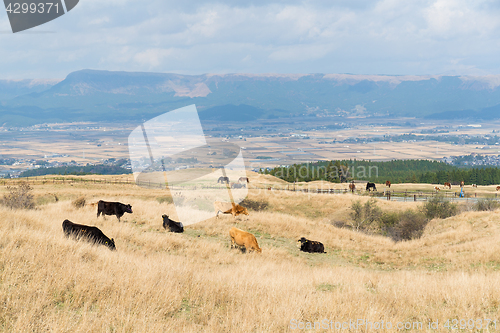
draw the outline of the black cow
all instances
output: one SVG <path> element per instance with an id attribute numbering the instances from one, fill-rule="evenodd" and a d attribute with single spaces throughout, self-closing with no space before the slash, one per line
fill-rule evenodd
<path id="1" fill-rule="evenodd" d="M 87 240 L 92 243 L 97 244 L 101 244 L 106 246 L 112 250 L 116 250 L 114 239 L 110 239 L 104 235 L 102 231 L 96 227 L 92 226 L 83 225 L 74 223 L 66 219 L 62 224 L 63 230 L 66 237 L 72 236 L 78 238 L 82 238 Z"/>
<path id="2" fill-rule="evenodd" d="M 376 186 L 375 188 L 375 183 L 368 182 L 366 186 L 366 190 L 369 191 L 372 189 L 375 191 L 377 191 Z"/>
<path id="3" fill-rule="evenodd" d="M 98 218 L 102 212 L 103 217 L 105 217 L 105 215 L 114 215 L 118 218 L 118 222 L 120 219 L 124 214 L 125 212 L 130 213 L 132 213 L 132 206 L 129 204 L 126 205 L 119 202 L 108 202 L 100 200 L 98 203 L 98 207 L 97 216 Z"/>
<path id="4" fill-rule="evenodd" d="M 181 233 L 184 231 L 183 224 L 180 222 L 176 222 L 172 220 L 165 214 L 163 216 L 162 214 L 163 221 L 163 225 L 164 229 L 167 229 L 167 226 L 171 232 L 177 233 Z"/>
<path id="5" fill-rule="evenodd" d="M 223 176 L 219 177 L 218 181 L 216 182 L 220 183 L 224 183 L 224 181 L 227 185 L 229 182 L 229 178 L 227 177 L 221 177 Z"/>
<path id="6" fill-rule="evenodd" d="M 316 253 L 326 253 L 324 250 L 324 246 L 321 242 L 308 240 L 303 237 L 297 241 L 301 243 L 300 247 L 300 251 L 312 253 L 318 252 Z"/>

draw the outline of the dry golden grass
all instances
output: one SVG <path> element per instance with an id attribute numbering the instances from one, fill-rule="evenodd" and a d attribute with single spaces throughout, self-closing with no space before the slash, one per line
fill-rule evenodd
<path id="1" fill-rule="evenodd" d="M 142 189 L 132 185 L 94 184 L 54 184 L 34 185 L 34 195 L 43 203 L 34 211 L 17 211 L 1 208 L 0 243 L 0 331 L 12 332 L 286 332 L 291 330 L 291 321 L 313 322 L 325 319 L 341 322 L 360 319 L 389 322 L 423 322 L 424 331 L 429 321 L 439 320 L 441 326 L 448 319 L 498 319 L 500 301 L 500 212 L 466 212 L 448 219 L 431 221 L 421 239 L 398 243 L 380 236 L 372 236 L 334 227 L 331 222 L 348 219 L 349 208 L 353 200 L 365 200 L 369 198 L 349 194 L 329 195 L 273 191 L 250 188 L 249 199 L 269 202 L 269 209 L 236 219 L 226 216 L 187 226 L 183 234 L 168 233 L 162 227 L 161 214 L 176 215 L 174 206 L 166 202 L 160 203 L 157 198 L 166 196 L 165 191 Z M 117 251 L 63 237 L 61 224 L 64 219 L 99 227 L 108 237 L 115 239 Z M 96 218 L 96 208 L 74 208 L 72 201 L 82 196 L 90 203 L 101 199 L 132 204 L 134 214 L 125 214 L 119 223 L 114 216 Z M 254 233 L 263 252 L 246 254 L 230 249 L 229 230 L 232 226 Z M 297 251 L 296 240 L 302 236 L 323 242 L 327 254 L 310 254 Z M 383 209 L 397 210 L 415 208 L 419 203 L 381 201 L 378 205 Z M 249 184 L 272 183 L 273 179 L 268 176 L 257 179 L 252 175 Z M 364 326 L 350 331 L 369 332 Z"/>

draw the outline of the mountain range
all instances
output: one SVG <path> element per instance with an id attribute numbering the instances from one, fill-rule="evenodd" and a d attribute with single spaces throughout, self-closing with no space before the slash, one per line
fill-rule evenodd
<path id="1" fill-rule="evenodd" d="M 122 122 L 142 122 L 165 112 L 195 103 L 202 120 L 231 121 L 249 121 L 257 119 L 287 117 L 303 115 L 317 116 L 364 117 L 411 117 L 435 119 L 467 118 L 477 120 L 488 120 L 500 118 L 500 76 L 441 76 L 437 75 L 421 76 L 358 75 L 344 74 L 218 74 L 186 75 L 162 73 L 121 72 L 82 70 L 71 73 L 61 80 L 0 80 L 0 126 L 25 126 L 40 123 L 84 121 Z"/>

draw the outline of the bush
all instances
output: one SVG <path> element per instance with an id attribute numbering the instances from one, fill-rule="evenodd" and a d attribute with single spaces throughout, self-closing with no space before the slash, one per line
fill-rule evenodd
<path id="1" fill-rule="evenodd" d="M 9 193 L 4 195 L 2 199 L 2 204 L 12 209 L 31 209 L 35 208 L 34 196 L 31 194 L 32 188 L 28 183 L 22 182 L 18 187 L 12 186 L 6 186 Z"/>
<path id="2" fill-rule="evenodd" d="M 430 219 L 436 218 L 444 219 L 456 215 L 458 211 L 457 205 L 450 202 L 446 200 L 441 196 L 435 196 L 426 202 L 422 208 L 422 212 L 424 213 L 426 217 Z"/>
<path id="3" fill-rule="evenodd" d="M 246 198 L 238 204 L 248 209 L 255 211 L 263 211 L 267 209 L 269 205 L 270 204 L 266 201 L 260 200 L 262 201 L 256 200 L 254 200 Z"/>
<path id="4" fill-rule="evenodd" d="M 395 241 L 409 240 L 416 239 L 421 237 L 425 228 L 429 220 L 426 217 L 422 212 L 418 212 L 411 210 L 407 210 L 398 214 L 399 219 L 397 224 L 390 228 L 389 233 L 390 237 Z"/>
<path id="5" fill-rule="evenodd" d="M 351 216 L 354 222 L 354 227 L 356 230 L 360 230 L 366 229 L 373 224 L 373 222 L 377 221 L 381 218 L 382 213 L 381 209 L 376 205 L 376 199 L 372 198 L 370 200 L 366 201 L 364 205 L 361 204 L 359 200 L 353 203 L 351 207 L 352 211 Z"/>
<path id="6" fill-rule="evenodd" d="M 351 216 L 353 220 L 353 227 L 357 230 L 366 230 L 370 227 L 370 232 L 390 237 L 395 241 L 409 240 L 418 238 L 422 235 L 428 220 L 423 212 L 419 211 L 409 210 L 402 212 L 383 212 L 377 205 L 376 199 L 371 199 L 363 205 L 358 201 L 354 202 L 351 207 Z M 341 227 L 339 222 L 336 226 Z"/>
<path id="7" fill-rule="evenodd" d="M 494 199 L 479 199 L 474 205 L 474 210 L 481 211 L 492 211 L 500 207 L 500 202 Z"/>
<path id="8" fill-rule="evenodd" d="M 173 204 L 173 198 L 170 196 L 166 196 L 168 197 L 159 197 L 155 199 L 161 204 L 166 202 L 168 204 Z"/>
<path id="9" fill-rule="evenodd" d="M 86 202 L 85 198 L 83 196 L 74 200 L 72 203 L 73 206 L 78 209 L 81 208 L 83 208 L 85 206 Z"/>

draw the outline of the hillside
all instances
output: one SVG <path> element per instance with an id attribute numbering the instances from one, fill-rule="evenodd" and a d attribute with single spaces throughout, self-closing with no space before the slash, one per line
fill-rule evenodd
<path id="1" fill-rule="evenodd" d="M 351 201 L 368 198 L 349 195 L 328 195 L 259 190 L 254 187 L 283 183 L 268 175 L 251 174 L 249 199 L 268 202 L 267 210 L 250 211 L 250 215 L 236 220 L 228 216 L 188 226 L 183 234 L 168 233 L 161 227 L 161 214 L 176 215 L 173 205 L 162 199 L 168 195 L 164 191 L 142 189 L 130 184 L 111 183 L 116 177 L 97 176 L 110 181 L 106 184 L 75 182 L 36 184 L 34 188 L 35 199 L 39 204 L 37 210 L 17 211 L 1 207 L 0 242 L 0 297 L 4 305 L 1 310 L 1 332 L 43 331 L 178 332 L 288 332 L 293 322 L 312 322 L 327 319 L 340 322 L 362 319 L 395 323 L 440 321 L 441 325 L 453 318 L 497 318 L 500 293 L 500 212 L 466 212 L 448 219 L 431 221 L 421 239 L 396 243 L 385 237 L 368 235 L 332 226 L 333 221 L 348 219 Z M 61 226 L 63 219 L 96 226 L 116 242 L 117 251 L 64 238 Z M 83 195 L 90 203 L 101 199 L 131 203 L 134 214 L 125 214 L 120 224 L 114 216 L 96 218 L 94 207 L 75 208 L 70 202 Z M 230 248 L 228 231 L 233 226 L 255 233 L 263 254 L 245 253 Z M 324 243 L 327 254 L 309 254 L 298 251 L 295 241 L 302 236 Z M 381 208 L 392 210 L 412 208 L 416 204 L 380 201 Z M 357 331 L 368 331 L 361 326 Z M 129 174 L 119 178 L 130 179 Z"/>
<path id="2" fill-rule="evenodd" d="M 438 119 L 468 118 L 489 120 L 499 118 L 500 93 L 497 76 L 474 77 L 462 76 L 400 76 L 332 74 L 221 74 L 187 75 L 161 73 L 118 72 L 87 70 L 70 73 L 62 82 L 52 81 L 44 85 L 6 81 L 0 82 L 1 92 L 0 123 L 10 125 L 22 125 L 46 122 L 97 121 L 140 122 L 170 110 L 192 104 L 196 104 L 203 120 L 228 120 L 224 115 L 229 113 L 231 121 L 246 121 L 259 118 L 287 117 L 306 114 L 313 116 L 341 116 L 370 117 L 374 116 L 409 117 L 428 117 Z"/>

